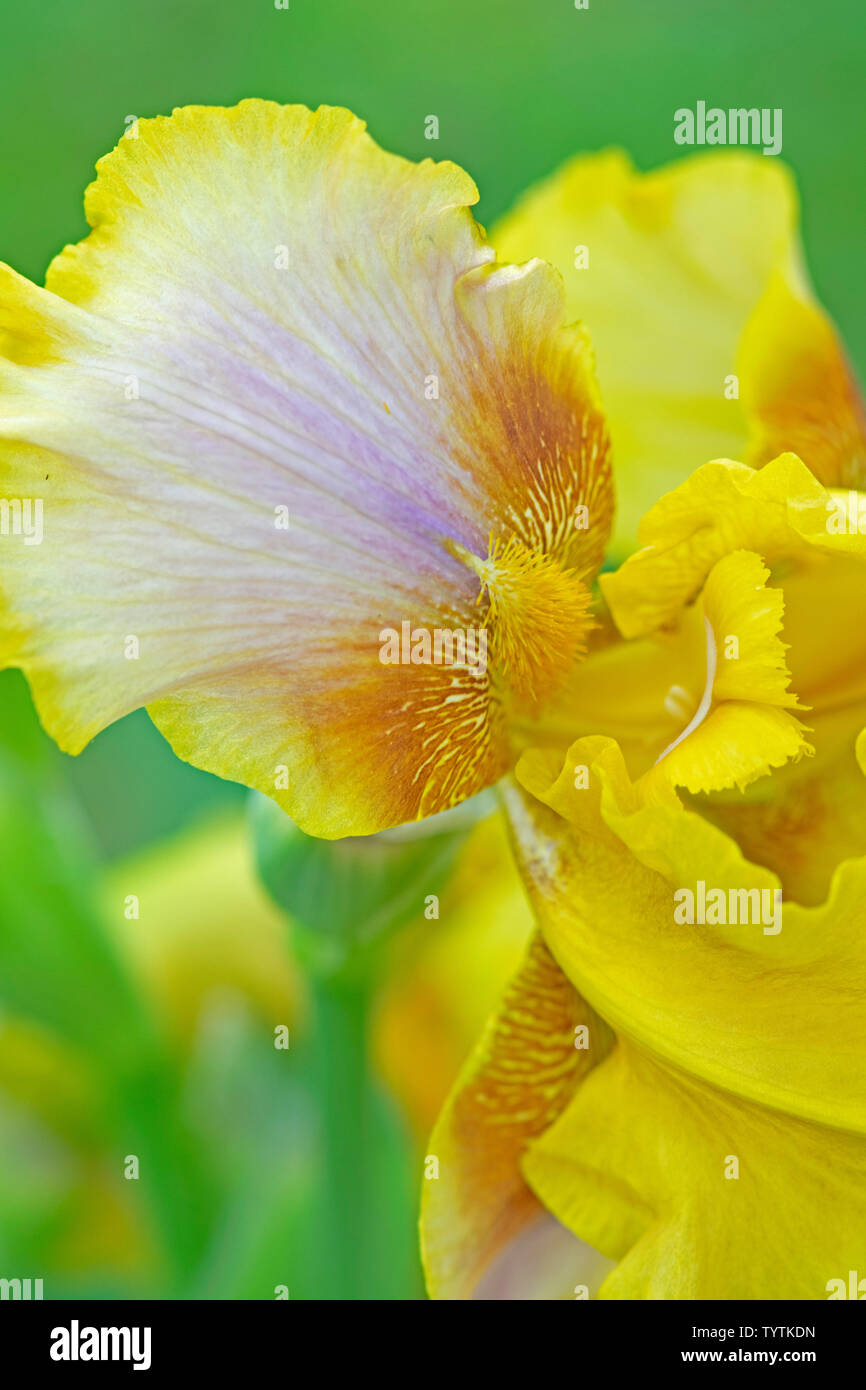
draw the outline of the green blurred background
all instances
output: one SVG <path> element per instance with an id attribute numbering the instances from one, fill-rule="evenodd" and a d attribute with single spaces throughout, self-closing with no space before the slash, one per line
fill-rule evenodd
<path id="1" fill-rule="evenodd" d="M 483 979 L 468 1010 L 457 968 L 442 970 L 415 922 L 389 956 L 359 1009 L 342 1009 L 343 1061 L 328 1064 L 324 1040 L 330 1000 L 305 978 L 303 944 L 255 881 L 245 792 L 179 763 L 141 712 L 105 732 L 77 761 L 60 756 L 37 727 L 22 678 L 7 672 L 0 687 L 0 1277 L 43 1277 L 46 1295 L 268 1298 L 283 1284 L 293 1297 L 420 1297 L 414 1226 L 423 1134 L 480 1016 L 513 962 L 527 920 L 511 883 L 496 911 L 471 884 L 456 890 L 454 919 L 471 918 L 452 957 Z M 723 106 L 783 107 L 785 159 L 799 176 L 809 261 L 818 292 L 838 321 L 861 374 L 866 363 L 866 283 L 861 264 L 866 203 L 862 101 L 866 30 L 857 1 L 595 0 L 582 12 L 569 0 L 292 0 L 286 11 L 267 0 L 150 0 L 145 6 L 97 0 L 27 6 L 3 0 L 0 50 L 0 258 L 38 282 L 60 246 L 86 234 L 81 199 L 96 160 L 122 136 L 126 116 L 163 113 L 187 103 L 230 104 L 246 96 L 347 105 L 366 118 L 380 144 L 411 157 L 451 157 L 469 169 L 481 188 L 480 219 L 489 225 L 525 187 L 577 151 L 622 143 L 643 169 L 674 159 L 673 110 L 702 100 Z M 365 1110 L 343 1134 L 328 1132 L 357 1087 Z M 423 139 L 427 114 L 440 118 L 439 142 Z M 288 1052 L 273 1047 L 273 1029 L 290 1027 Z M 125 916 L 127 895 L 140 896 L 140 918 Z M 127 1154 L 139 1158 L 139 1178 L 124 1176 Z"/>

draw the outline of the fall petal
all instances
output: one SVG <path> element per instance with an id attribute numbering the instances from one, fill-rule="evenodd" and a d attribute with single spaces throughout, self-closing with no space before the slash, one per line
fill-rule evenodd
<path id="1" fill-rule="evenodd" d="M 622 1042 L 585 1082 L 558 1121 L 533 1144 L 523 1166 L 534 1190 L 560 1221 L 619 1261 L 600 1289 L 601 1299 L 827 1299 L 831 1279 L 845 1280 L 861 1259 L 866 1203 L 862 1178 L 866 1158 L 864 1137 L 797 1120 L 695 1080 L 627 1042 Z"/>
<path id="2" fill-rule="evenodd" d="M 422 1245 L 430 1295 L 443 1300 L 493 1296 L 516 1245 L 534 1239 L 530 1232 L 544 1213 L 521 1175 L 520 1162 L 528 1143 L 552 1122 L 588 1070 L 604 1055 L 611 1040 L 608 1028 L 592 1015 L 537 936 L 479 1045 L 462 1072 L 440 1116 L 430 1141 L 429 1154 L 438 1160 L 438 1177 L 424 1182 L 422 1198 Z"/>
<path id="3" fill-rule="evenodd" d="M 866 1133 L 866 1075 L 862 1066 L 862 1002 L 866 988 L 866 859 L 849 860 L 838 867 L 827 901 L 812 909 L 782 899 L 779 881 L 770 871 L 746 861 L 736 843 L 681 803 L 669 789 L 632 784 L 615 743 L 601 738 L 579 740 L 561 765 L 553 753 L 523 755 L 516 774 L 532 796 L 510 801 L 511 820 L 523 873 L 547 945 L 581 996 L 616 1031 L 670 1064 L 745 1099 L 836 1128 Z M 724 898 L 721 920 L 698 921 L 700 884 Z M 685 914 L 691 893 L 692 921 Z"/>
<path id="4" fill-rule="evenodd" d="M 494 779 L 508 762 L 500 707 L 510 676 L 475 663 L 382 665 L 382 630 L 475 628 L 483 623 L 479 574 L 492 542 L 543 552 L 576 588 L 600 560 L 612 508 L 605 433 L 585 337 L 562 329 L 562 292 L 554 272 L 542 264 L 499 266 L 467 209 L 478 197 L 470 178 L 453 164 L 412 164 L 379 150 L 350 112 L 249 101 L 231 109 L 191 107 L 138 125 L 101 164 L 85 205 L 94 232 L 55 260 L 42 291 L 5 268 L 0 283 L 0 465 L 5 495 L 44 503 L 43 544 L 4 543 L 2 657 L 27 671 L 46 727 L 68 751 L 77 751 L 104 725 L 144 703 L 181 756 L 273 795 L 307 829 L 323 834 L 362 833 L 443 808 Z M 567 631 L 566 662 L 580 651 L 581 601 Z"/>

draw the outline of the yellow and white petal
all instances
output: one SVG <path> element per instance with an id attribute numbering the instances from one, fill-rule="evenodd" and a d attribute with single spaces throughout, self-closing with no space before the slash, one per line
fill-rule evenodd
<path id="1" fill-rule="evenodd" d="M 589 1010 L 536 936 L 473 1056 L 465 1066 L 431 1136 L 428 1156 L 438 1162 L 438 1176 L 424 1183 L 422 1198 L 422 1246 L 430 1296 L 445 1300 L 505 1297 L 515 1254 L 556 1235 L 544 1229 L 543 1210 L 521 1175 L 520 1162 L 529 1142 L 544 1131 L 559 1114 L 585 1074 L 603 1058 L 611 1042 L 609 1029 Z M 564 1251 L 563 1289 L 578 1281 L 582 1267 L 580 1251 Z"/>
<path id="2" fill-rule="evenodd" d="M 623 152 L 610 151 L 574 159 L 522 198 L 492 232 L 497 246 L 511 260 L 538 253 L 554 263 L 565 278 L 569 315 L 585 321 L 593 337 L 616 460 L 619 500 L 614 550 L 621 557 L 634 547 L 638 521 L 660 494 L 677 485 L 706 459 L 744 456 L 751 425 L 737 396 L 738 348 L 750 318 L 774 275 L 800 295 L 805 293 L 797 241 L 797 196 L 789 173 L 776 162 L 749 153 L 728 151 L 696 156 L 646 174 L 636 171 Z"/>
<path id="3" fill-rule="evenodd" d="M 440 664 L 379 661 L 384 631 L 480 629 L 487 618 L 477 569 L 495 546 L 514 542 L 543 555 L 576 595 L 558 677 L 582 648 L 584 580 L 600 561 L 613 507 L 605 430 L 585 335 L 562 328 L 563 292 L 555 272 L 541 263 L 500 266 L 468 211 L 478 192 L 454 164 L 412 164 L 380 150 L 349 111 L 248 101 L 230 109 L 191 107 L 137 125 L 103 161 L 85 202 L 92 235 L 56 258 L 42 291 L 4 268 L 0 282 L 0 468 L 3 496 L 40 507 L 41 538 L 4 535 L 2 659 L 27 670 L 45 727 L 71 752 L 127 711 L 145 703 L 181 757 L 275 796 L 305 829 L 322 834 L 362 833 L 443 808 L 497 777 L 508 760 L 500 708 L 520 674 L 478 660 Z"/>

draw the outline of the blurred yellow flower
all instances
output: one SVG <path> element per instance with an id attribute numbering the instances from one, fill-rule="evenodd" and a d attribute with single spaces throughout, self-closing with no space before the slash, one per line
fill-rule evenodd
<path id="1" fill-rule="evenodd" d="M 188 1047 L 210 1002 L 234 994 L 270 1026 L 302 1027 L 308 1005 L 303 978 L 291 959 L 288 924 L 257 879 L 245 818 L 232 816 L 194 828 L 180 837 L 122 861 L 107 872 L 102 895 L 104 917 L 133 976 L 139 981 L 169 1036 Z M 128 916 L 124 905 L 131 894 L 138 900 L 137 916 Z"/>

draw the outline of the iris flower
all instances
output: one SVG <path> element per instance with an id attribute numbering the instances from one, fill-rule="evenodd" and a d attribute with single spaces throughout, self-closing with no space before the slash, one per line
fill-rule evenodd
<path id="1" fill-rule="evenodd" d="M 535 1290 L 600 1287 L 605 1297 L 815 1297 L 855 1265 L 864 1237 L 863 890 L 866 871 L 866 640 L 855 605 L 866 574 L 864 412 L 835 330 L 811 294 L 798 248 L 795 199 L 785 171 L 747 155 L 706 156 L 644 178 L 615 153 L 576 161 L 522 202 L 493 239 L 516 264 L 500 263 L 468 211 L 478 193 L 462 170 L 383 154 L 349 112 L 246 102 L 229 111 L 193 107 L 138 125 L 103 162 L 86 202 L 92 235 L 54 260 L 43 291 L 6 269 L 0 292 L 0 454 L 7 497 L 44 501 L 44 544 L 3 544 L 4 661 L 26 669 L 45 727 L 72 753 L 126 711 L 144 704 L 181 757 L 267 792 L 312 834 L 362 834 L 443 809 L 518 768 L 503 798 L 540 931 L 440 1117 L 431 1144 L 440 1175 L 424 1184 L 424 1245 L 432 1294 L 484 1298 L 522 1266 Z M 773 906 L 773 916 L 752 924 L 678 921 L 676 895 L 699 884 Z M 434 632 L 483 632 L 490 661 L 429 659 Z M 607 416 L 581 317 L 594 337 Z M 613 537 L 612 438 L 620 516 Z M 593 585 L 606 551 L 621 566 Z"/>

